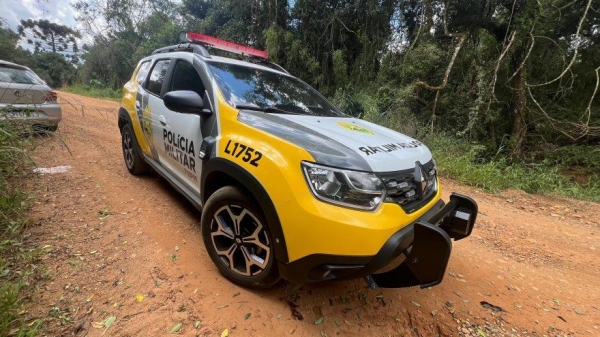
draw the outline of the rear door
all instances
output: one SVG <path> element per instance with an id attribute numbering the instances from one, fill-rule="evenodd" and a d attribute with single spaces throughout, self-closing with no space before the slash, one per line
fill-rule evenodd
<path id="1" fill-rule="evenodd" d="M 162 98 L 163 92 L 166 87 L 166 79 L 172 62 L 170 58 L 156 60 L 151 69 L 150 74 L 142 87 L 140 95 L 141 103 L 139 106 L 142 111 L 141 124 L 144 137 L 148 143 L 152 154 L 152 157 L 160 166 L 174 174 L 174 169 L 165 152 L 162 143 L 162 132 L 166 122 L 159 117 L 164 115 L 165 108 Z"/>
<path id="2" fill-rule="evenodd" d="M 151 125 L 151 118 L 150 109 L 148 106 L 149 95 L 144 87 L 152 63 L 151 59 L 142 62 L 137 73 L 133 83 L 133 89 L 134 87 L 136 92 L 135 103 L 135 111 L 139 122 L 139 126 L 142 132 L 141 139 L 138 139 L 138 142 L 141 146 L 145 154 L 156 160 L 158 158 L 153 145 L 153 141 L 151 129 L 148 125 Z M 130 84 L 126 84 L 127 87 Z"/>

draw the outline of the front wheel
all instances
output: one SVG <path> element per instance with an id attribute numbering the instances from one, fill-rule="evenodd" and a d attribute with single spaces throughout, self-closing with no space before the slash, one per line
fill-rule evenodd
<path id="1" fill-rule="evenodd" d="M 203 209 L 201 219 L 201 229 L 204 243 L 211 259 L 223 275 L 231 281 L 242 286 L 252 288 L 264 288 L 272 286 L 279 280 L 279 276 L 274 256 L 273 243 L 265 220 L 261 210 L 256 204 L 237 188 L 232 186 L 227 186 L 218 190 L 210 196 Z"/>

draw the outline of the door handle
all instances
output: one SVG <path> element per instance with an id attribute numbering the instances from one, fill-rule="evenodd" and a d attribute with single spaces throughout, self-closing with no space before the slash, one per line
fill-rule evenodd
<path id="1" fill-rule="evenodd" d="M 140 103 L 141 102 L 137 101 L 136 100 L 135 105 L 136 110 L 139 110 L 140 108 Z"/>
<path id="2" fill-rule="evenodd" d="M 160 115 L 159 118 L 160 125 L 161 124 L 164 126 L 166 126 L 167 123 L 165 117 L 162 115 Z"/>

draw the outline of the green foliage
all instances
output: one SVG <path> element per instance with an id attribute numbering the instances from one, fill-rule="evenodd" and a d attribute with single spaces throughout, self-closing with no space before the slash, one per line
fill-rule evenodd
<path id="1" fill-rule="evenodd" d="M 562 197 L 575 198 L 600 202 L 600 176 L 597 171 L 589 176 L 585 182 L 580 182 L 561 173 L 562 167 L 543 162 L 535 163 L 510 163 L 501 156 L 483 160 L 481 154 L 486 152 L 485 146 L 469 143 L 451 138 L 443 134 L 430 134 L 424 141 L 433 152 L 435 158 L 442 176 L 453 178 L 463 183 L 471 185 L 496 193 L 509 188 L 522 190 L 529 193 L 547 194 Z"/>
<path id="2" fill-rule="evenodd" d="M 59 90 L 63 91 L 86 96 L 110 100 L 120 102 L 122 95 L 122 90 L 115 90 L 105 86 L 104 84 L 97 80 L 91 80 L 89 85 L 76 84 L 69 86 L 63 87 Z"/>
<path id="3" fill-rule="evenodd" d="M 9 52 L 14 50 L 17 44 L 19 39 L 19 35 L 8 28 L 4 28 L 4 22 L 0 20 L 0 46 L 4 47 L 0 51 L 0 59 L 7 59 L 7 56 L 9 56 Z"/>
<path id="4" fill-rule="evenodd" d="M 38 53 L 33 54 L 28 64 L 40 77 L 46 81 L 49 86 L 55 88 L 72 83 L 76 72 L 75 67 L 63 57 L 61 55 L 53 53 Z"/>
<path id="5" fill-rule="evenodd" d="M 24 25 L 19 27 L 20 35 L 7 28 L 0 26 L 0 60 L 5 60 L 30 67 L 37 75 L 47 82 L 50 87 L 58 87 L 72 82 L 75 76 L 76 69 L 72 62 L 77 62 L 77 55 L 71 52 L 67 53 L 63 46 L 74 43 L 74 39 L 80 34 L 68 27 L 42 21 L 22 20 Z M 33 54 L 27 50 L 22 49 L 18 44 L 21 37 L 30 35 L 32 34 L 41 39 L 42 34 L 45 38 L 49 38 L 50 34 L 54 34 L 56 52 L 46 52 L 39 48 Z M 64 57 L 69 55 L 70 61 Z M 39 41 L 34 43 L 43 43 Z"/>
<path id="6" fill-rule="evenodd" d="M 292 33 L 276 26 L 273 26 L 265 30 L 264 34 L 266 41 L 266 49 L 270 55 L 274 55 L 273 61 L 279 63 L 292 74 L 300 72 L 306 74 L 304 78 L 310 85 L 318 86 L 323 83 L 324 76 L 320 72 L 320 68 L 318 60 L 312 56 L 309 50 L 303 46 L 301 42 L 294 37 Z"/>
<path id="7" fill-rule="evenodd" d="M 337 50 L 333 52 L 332 60 L 333 64 L 333 68 L 334 78 L 336 82 L 339 86 L 343 86 L 347 85 L 347 67 L 348 69 L 347 63 L 345 59 L 344 50 Z"/>
<path id="8" fill-rule="evenodd" d="M 600 172 L 600 147 L 596 146 L 568 145 L 570 146 L 557 147 L 551 148 L 547 147 L 541 154 L 544 164 L 551 166 L 574 167 L 582 167 L 587 169 L 590 173 L 594 173 Z"/>
<path id="9" fill-rule="evenodd" d="M 134 62 L 152 53 L 156 49 L 172 44 L 178 41 L 179 35 L 183 27 L 177 25 L 172 21 L 167 18 L 161 13 L 153 13 L 144 21 L 139 30 L 141 36 L 145 37 L 136 49 L 132 59 Z"/>
<path id="10" fill-rule="evenodd" d="M 21 309 L 22 290 L 30 281 L 36 267 L 31 264 L 35 259 L 36 250 L 25 249 L 20 241 L 23 229 L 27 224 L 27 217 L 28 206 L 26 196 L 19 188 L 19 180 L 23 178 L 27 172 L 31 172 L 31 162 L 26 155 L 24 149 L 31 146 L 30 139 L 22 137 L 25 126 L 8 122 L 1 116 L 7 111 L 0 110 L 0 129 L 0 336 L 34 336 L 42 322 L 38 321 L 25 325 L 18 313 Z"/>
<path id="11" fill-rule="evenodd" d="M 8 28 L 4 28 L 4 23 L 0 20 L 0 60 L 11 61 L 11 62 L 20 63 L 26 58 L 27 52 L 19 47 L 18 48 L 19 35 Z"/>
<path id="12" fill-rule="evenodd" d="M 78 20 L 82 22 L 89 28 L 85 31 L 94 39 L 92 44 L 83 46 L 84 53 L 82 57 L 84 64 L 78 68 L 79 84 L 87 85 L 94 80 L 99 80 L 113 90 L 120 90 L 126 81 L 130 79 L 133 70 L 141 58 L 150 54 L 154 49 L 179 42 L 178 37 L 180 31 L 184 30 L 178 19 L 178 7 L 165 0 L 109 0 L 105 3 L 84 1 L 75 1 L 73 5 L 79 14 Z M 105 26 L 98 27 L 98 18 L 105 22 Z"/>

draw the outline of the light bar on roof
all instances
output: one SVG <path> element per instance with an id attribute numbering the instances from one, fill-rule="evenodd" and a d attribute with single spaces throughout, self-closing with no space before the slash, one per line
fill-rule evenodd
<path id="1" fill-rule="evenodd" d="M 218 49 L 239 54 L 252 56 L 267 59 L 268 55 L 268 52 L 260 50 L 250 47 L 238 44 L 228 41 L 209 36 L 203 34 L 188 32 L 182 32 L 180 37 L 183 42 L 198 43 L 208 45 Z"/>

